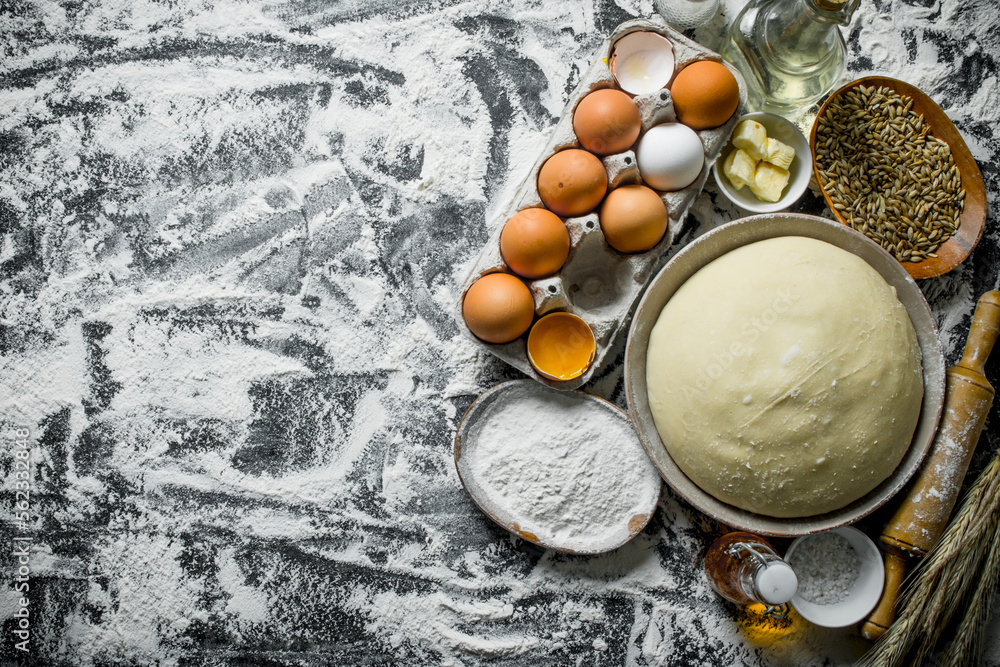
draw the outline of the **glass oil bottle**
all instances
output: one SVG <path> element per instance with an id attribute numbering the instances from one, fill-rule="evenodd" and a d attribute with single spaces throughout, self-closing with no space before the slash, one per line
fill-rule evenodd
<path id="1" fill-rule="evenodd" d="M 765 606 L 768 613 L 781 617 L 788 613 L 787 603 L 795 595 L 797 588 L 797 577 L 790 567 L 764 538 L 745 532 L 733 532 L 718 538 L 710 547 L 705 558 L 705 572 L 711 586 L 720 596 L 732 602 L 742 605 L 760 604 Z"/>
<path id="2" fill-rule="evenodd" d="M 733 22 L 721 50 L 722 55 L 740 71 L 747 83 L 749 107 L 753 110 L 770 112 L 792 119 L 806 111 L 837 84 L 844 73 L 847 49 L 839 26 L 848 25 L 860 0 L 750 0 Z"/>

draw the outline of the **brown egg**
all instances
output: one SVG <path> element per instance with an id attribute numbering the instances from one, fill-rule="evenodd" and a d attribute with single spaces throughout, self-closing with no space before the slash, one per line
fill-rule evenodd
<path id="1" fill-rule="evenodd" d="M 578 216 L 588 213 L 598 205 L 607 191 L 607 174 L 600 160 L 590 152 L 578 149 L 568 149 L 556 153 L 543 164 L 539 171 L 537 183 L 539 194 L 546 207 L 558 215 L 567 216 Z"/>
<path id="2" fill-rule="evenodd" d="M 607 155 L 624 151 L 631 147 L 638 137 L 641 129 L 641 121 L 639 109 L 630 97 L 623 92 L 613 89 L 601 89 L 588 94 L 580 101 L 573 115 L 573 128 L 583 148 L 599 155 Z"/>
<path id="3" fill-rule="evenodd" d="M 724 124 L 735 112 L 739 103 L 739 88 L 734 75 L 722 64 L 712 61 L 698 61 L 687 66 L 678 73 L 670 89 L 676 115 L 679 121 L 696 130 L 712 128 Z"/>
<path id="4" fill-rule="evenodd" d="M 489 343 L 502 344 L 514 340 L 523 334 L 531 325 L 534 314 L 534 303 L 528 287 L 520 280 L 511 274 L 503 273 L 493 273 L 481 277 L 467 290 L 462 304 L 463 316 L 467 325 L 474 335 Z"/>
<path id="5" fill-rule="evenodd" d="M 660 241 L 667 229 L 668 217 L 666 206 L 658 194 L 648 187 L 641 185 L 626 185 L 615 189 L 610 192 L 602 205 L 599 218 L 602 230 L 609 245 L 620 252 L 628 253 L 641 252 L 651 249 Z"/>
<path id="6" fill-rule="evenodd" d="M 526 278 L 539 278 L 554 273 L 560 269 L 566 260 L 570 249 L 569 233 L 562 220 L 550 211 L 542 208 L 530 208 L 518 212 L 506 222 L 500 236 L 500 249 L 504 260 L 515 273 Z"/>

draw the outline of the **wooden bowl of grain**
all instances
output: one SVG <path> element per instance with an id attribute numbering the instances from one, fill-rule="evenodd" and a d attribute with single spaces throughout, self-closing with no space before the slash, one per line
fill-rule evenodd
<path id="1" fill-rule="evenodd" d="M 939 276 L 953 269 L 968 257 L 982 236 L 986 218 L 986 193 L 982 175 L 976 162 L 956 127 L 938 105 L 919 89 L 905 82 L 886 77 L 873 76 L 856 80 L 835 91 L 822 106 L 810 134 L 813 170 L 827 204 L 838 221 L 863 233 L 896 257 L 912 277 L 918 279 Z M 860 95 L 867 103 L 857 104 L 861 86 L 874 89 L 885 88 L 911 102 L 907 111 L 922 117 L 922 125 L 929 130 L 929 135 L 948 145 L 957 173 L 956 179 L 949 178 L 950 165 L 943 165 L 940 185 L 936 180 L 937 168 L 915 176 L 908 175 L 922 166 L 921 156 L 909 150 L 910 142 L 895 147 L 899 135 L 874 130 L 886 128 L 872 120 L 884 103 L 878 96 Z M 863 127 L 868 131 L 853 140 L 865 146 L 866 158 L 846 161 L 836 147 L 843 136 Z M 908 114 L 901 119 L 897 114 L 886 123 L 919 134 L 914 128 L 922 126 L 916 117 Z M 959 190 L 964 190 L 964 202 L 954 208 L 961 211 L 956 220 L 950 206 L 956 203 Z M 852 123 L 837 122 L 849 113 Z M 889 173 L 900 176 L 900 182 L 888 177 Z"/>

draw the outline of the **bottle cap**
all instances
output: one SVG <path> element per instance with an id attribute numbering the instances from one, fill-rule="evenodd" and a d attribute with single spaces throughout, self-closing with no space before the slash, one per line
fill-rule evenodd
<path id="1" fill-rule="evenodd" d="M 859 0 L 811 0 L 815 8 L 824 16 L 842 25 L 848 25 L 859 3 Z"/>
<path id="2" fill-rule="evenodd" d="M 798 581 L 796 574 L 788 564 L 783 561 L 775 561 L 769 563 L 757 573 L 755 582 L 758 590 L 763 598 L 763 602 L 774 605 L 786 603 L 796 595 Z"/>

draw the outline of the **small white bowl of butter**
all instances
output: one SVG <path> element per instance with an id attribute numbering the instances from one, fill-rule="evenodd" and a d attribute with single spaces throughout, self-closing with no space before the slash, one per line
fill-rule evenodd
<path id="1" fill-rule="evenodd" d="M 773 213 L 787 208 L 800 198 L 805 191 L 812 175 L 810 150 L 807 138 L 794 124 L 780 116 L 763 112 L 756 112 L 741 116 L 729 140 L 722 150 L 713 167 L 714 176 L 719 188 L 726 197 L 740 208 L 756 213 Z M 726 172 L 726 160 L 738 150 L 744 150 L 743 162 L 749 161 L 752 167 L 763 179 L 772 176 L 769 172 L 776 172 L 784 166 L 781 155 L 786 154 L 786 149 L 779 146 L 773 164 L 768 160 L 766 139 L 772 139 L 795 152 L 787 168 L 788 182 L 781 191 L 777 201 L 768 201 L 756 195 L 750 185 L 737 186 Z M 751 148 L 742 148 L 733 144 L 734 139 L 748 147 L 747 141 L 738 139 L 744 122 L 760 124 L 766 132 L 766 138 L 759 146 L 761 157 Z M 744 137 L 753 135 L 749 132 L 743 131 Z"/>

